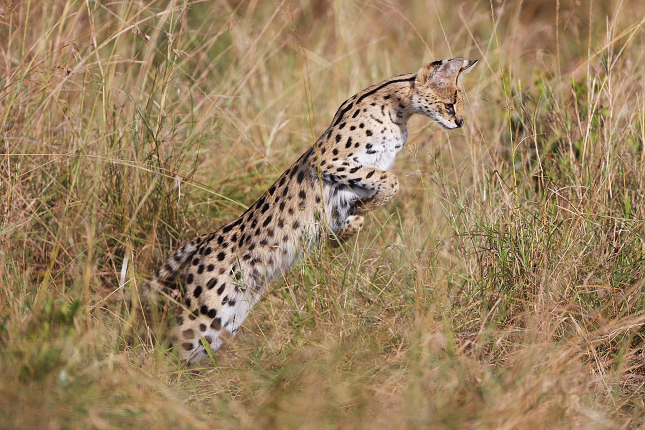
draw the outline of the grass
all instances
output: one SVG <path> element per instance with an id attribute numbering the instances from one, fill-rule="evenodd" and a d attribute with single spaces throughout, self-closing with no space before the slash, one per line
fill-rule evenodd
<path id="1" fill-rule="evenodd" d="M 5 428 L 355 428 L 642 428 L 645 424 L 645 253 L 645 176 L 644 5 L 634 1 L 495 1 L 456 5 L 452 2 L 251 2 L 30 0 L 0 3 L 0 360 L 0 427 Z M 187 368 L 172 348 L 176 309 L 169 302 L 147 295 L 144 282 L 176 245 L 238 216 L 324 131 L 340 103 L 363 88 L 395 74 L 415 71 L 428 61 L 456 56 L 481 62 L 466 78 L 465 128 L 449 133 L 422 117 L 411 120 L 409 142 L 394 168 L 402 187 L 393 201 L 367 219 L 365 230 L 343 250 L 322 249 L 275 286 L 250 315 L 238 337 L 198 367 Z"/>

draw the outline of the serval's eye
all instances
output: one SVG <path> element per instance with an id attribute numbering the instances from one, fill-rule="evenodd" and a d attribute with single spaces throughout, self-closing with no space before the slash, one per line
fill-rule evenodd
<path id="1" fill-rule="evenodd" d="M 454 105 L 452 104 L 446 104 L 444 105 L 446 110 L 449 114 L 454 115 L 455 113 L 454 109 Z"/>

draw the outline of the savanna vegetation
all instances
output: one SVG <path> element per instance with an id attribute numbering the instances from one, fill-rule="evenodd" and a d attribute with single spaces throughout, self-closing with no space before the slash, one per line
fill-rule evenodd
<path id="1" fill-rule="evenodd" d="M 0 428 L 27 429 L 392 428 L 396 429 L 449 428 L 642 428 L 645 424 L 645 151 L 645 3 L 635 0 L 348 1 L 48 0 L 0 1 Z M 466 78 L 465 128 L 448 132 L 422 116 L 409 122 L 410 138 L 394 167 L 402 187 L 393 201 L 366 219 L 366 228 L 342 250 L 324 246 L 271 290 L 254 310 L 237 337 L 210 360 L 188 368 L 173 348 L 176 305 L 146 290 L 149 276 L 176 245 L 238 216 L 324 131 L 342 101 L 369 85 L 396 74 L 415 71 L 428 61 L 459 56 L 481 62 Z"/>

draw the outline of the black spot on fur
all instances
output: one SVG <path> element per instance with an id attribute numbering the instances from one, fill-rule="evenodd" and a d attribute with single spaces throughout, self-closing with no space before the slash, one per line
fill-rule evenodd
<path id="1" fill-rule="evenodd" d="M 227 284 L 223 284 L 218 288 L 217 293 L 219 295 L 220 295 L 224 292 L 226 285 Z"/>
<path id="2" fill-rule="evenodd" d="M 187 284 L 191 284 L 193 281 L 193 274 L 191 273 L 189 273 L 186 280 Z"/>
<path id="3" fill-rule="evenodd" d="M 207 289 L 211 289 L 216 285 L 218 280 L 214 277 L 215 278 L 211 278 L 206 285 Z"/>
<path id="4" fill-rule="evenodd" d="M 197 286 L 194 291 L 193 294 L 195 298 L 197 298 L 201 295 L 202 291 L 202 287 L 201 286 Z"/>
<path id="5" fill-rule="evenodd" d="M 226 257 L 226 254 L 224 252 L 220 252 L 217 256 L 217 258 L 219 261 L 223 261 Z"/>
<path id="6" fill-rule="evenodd" d="M 213 330 L 217 330 L 216 331 L 221 329 L 221 317 L 220 319 L 219 317 L 214 319 L 210 326 Z"/>
<path id="7" fill-rule="evenodd" d="M 345 114 L 346 113 L 353 107 L 353 103 L 350 103 L 348 106 L 341 110 L 339 107 L 339 113 L 337 113 L 338 116 L 336 120 L 332 125 L 331 127 L 333 128 L 334 127 L 340 122 Z M 331 129 L 330 131 L 329 133 L 331 133 Z M 329 134 L 328 135 L 329 138 Z"/>
<path id="8" fill-rule="evenodd" d="M 208 311 L 207 316 L 210 318 L 216 318 L 214 317 L 218 314 L 217 313 L 216 309 L 213 308 Z"/>
<path id="9" fill-rule="evenodd" d="M 267 197 L 267 193 L 264 193 L 252 207 L 253 208 L 260 208 L 266 201 Z"/>

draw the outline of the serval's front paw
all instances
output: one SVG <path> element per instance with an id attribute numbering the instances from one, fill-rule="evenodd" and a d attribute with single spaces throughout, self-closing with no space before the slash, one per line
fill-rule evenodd
<path id="1" fill-rule="evenodd" d="M 354 210 L 357 215 L 362 215 L 375 210 L 383 206 L 398 192 L 399 186 L 399 182 L 395 175 L 394 175 L 389 172 L 383 172 L 379 177 L 377 184 L 379 188 L 377 193 L 371 197 L 357 201 L 354 206 Z"/>
<path id="2" fill-rule="evenodd" d="M 336 248 L 353 236 L 357 234 L 362 228 L 364 224 L 364 216 L 360 215 L 351 215 L 347 217 L 347 218 L 341 229 L 337 232 L 335 236 L 332 235 L 330 238 L 330 243 L 333 248 Z"/>

